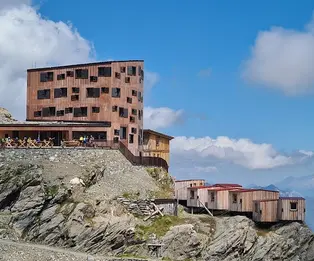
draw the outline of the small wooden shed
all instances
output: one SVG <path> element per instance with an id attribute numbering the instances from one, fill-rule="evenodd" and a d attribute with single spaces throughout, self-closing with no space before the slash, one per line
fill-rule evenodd
<path id="1" fill-rule="evenodd" d="M 304 221 L 305 219 L 305 214 L 306 210 L 305 199 L 301 197 L 282 197 L 279 199 L 278 208 L 278 219 L 284 221 Z"/>
<path id="2" fill-rule="evenodd" d="M 274 191 L 261 189 L 238 189 L 234 190 L 231 190 L 229 194 L 229 210 L 235 212 L 253 212 L 253 201 L 256 200 L 266 200 L 279 199 L 279 193 L 278 191 Z"/>
<path id="3" fill-rule="evenodd" d="M 188 188 L 195 187 L 204 186 L 205 184 L 205 180 L 203 179 L 191 179 L 187 180 L 176 180 L 175 183 L 175 198 L 179 200 L 187 200 L 189 196 L 189 193 Z"/>
<path id="4" fill-rule="evenodd" d="M 254 200 L 253 203 L 254 208 L 252 218 L 253 216 L 253 221 L 257 222 L 266 223 L 270 223 L 277 222 L 278 220 L 278 214 L 277 216 L 278 208 L 278 199 L 267 199 L 263 200 Z"/>

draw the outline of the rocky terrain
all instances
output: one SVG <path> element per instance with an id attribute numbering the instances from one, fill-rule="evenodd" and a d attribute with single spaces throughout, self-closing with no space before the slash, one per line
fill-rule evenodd
<path id="1" fill-rule="evenodd" d="M 148 169 L 133 166 L 117 151 L 91 149 L 86 150 L 74 149 L 18 149 L 0 151 L 0 239 L 0 260 L 113 260 L 119 257 L 134 260 L 138 258 L 154 259 L 158 256 L 164 260 L 237 260 L 241 261 L 274 260 L 314 260 L 314 235 L 305 225 L 295 223 L 264 229 L 256 227 L 252 221 L 245 217 L 211 217 L 207 215 L 190 215 L 181 208 L 177 217 L 167 215 L 144 221 L 144 213 L 132 212 L 122 203 L 121 198 L 140 201 L 155 197 L 171 197 L 172 181 L 168 174 L 156 169 Z M 28 247 L 24 242 L 56 247 L 56 249 L 34 246 Z"/>
<path id="2" fill-rule="evenodd" d="M 0 108 L 0 123 L 3 122 L 1 123 L 5 122 L 3 123 L 7 122 L 11 122 L 16 121 L 9 112 L 10 111 L 8 111 L 5 109 L 1 107 Z"/>

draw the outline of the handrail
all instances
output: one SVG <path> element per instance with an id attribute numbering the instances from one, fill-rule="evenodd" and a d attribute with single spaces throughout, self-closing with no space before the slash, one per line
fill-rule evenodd
<path id="1" fill-rule="evenodd" d="M 151 157 L 135 156 L 127 147 L 123 142 L 124 141 L 119 141 L 119 149 L 122 154 L 134 165 L 138 165 L 151 166 L 161 167 L 167 171 L 168 171 L 168 163 L 163 158 L 157 157 Z"/>

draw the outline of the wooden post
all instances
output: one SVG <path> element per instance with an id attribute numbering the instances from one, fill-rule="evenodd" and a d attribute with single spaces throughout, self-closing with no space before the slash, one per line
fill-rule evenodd
<path id="1" fill-rule="evenodd" d="M 205 209 L 212 217 L 213 215 L 205 205 L 198 199 L 198 201 Z"/>

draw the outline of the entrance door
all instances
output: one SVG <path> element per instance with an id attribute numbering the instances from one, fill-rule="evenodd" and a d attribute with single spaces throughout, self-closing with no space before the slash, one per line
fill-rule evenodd
<path id="1" fill-rule="evenodd" d="M 127 138 L 127 128 L 125 127 L 121 127 L 120 130 L 120 140 L 126 140 Z"/>
<path id="2" fill-rule="evenodd" d="M 55 146 L 59 146 L 61 145 L 62 133 L 61 131 L 52 131 L 51 134 L 51 138 L 55 138 L 53 140 Z"/>

